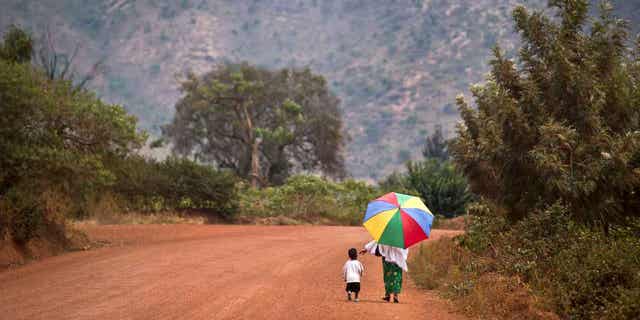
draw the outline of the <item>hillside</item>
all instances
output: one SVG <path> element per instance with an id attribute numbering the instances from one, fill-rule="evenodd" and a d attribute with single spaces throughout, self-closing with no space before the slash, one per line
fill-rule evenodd
<path id="1" fill-rule="evenodd" d="M 142 126 L 155 133 L 172 117 L 173 105 L 179 96 L 176 78 L 186 71 L 205 72 L 215 63 L 223 61 L 246 61 L 271 67 L 308 66 L 325 76 L 342 101 L 346 129 L 351 137 L 347 149 L 347 170 L 355 177 L 377 179 L 401 167 L 406 160 L 418 157 L 423 140 L 440 123 L 450 136 L 459 117 L 453 102 L 456 94 L 467 91 L 469 84 L 481 81 L 487 71 L 486 62 L 491 48 L 498 40 L 507 51 L 513 48 L 517 38 L 512 32 L 511 11 L 517 3 L 541 9 L 546 0 L 489 0 L 467 1 L 425 0 L 251 0 L 243 1 L 221 0 L 145 0 L 81 0 L 3 0 L 0 29 L 14 22 L 40 34 L 48 27 L 56 37 L 58 47 L 69 52 L 78 43 L 81 47 L 77 62 L 80 70 L 103 58 L 107 70 L 90 85 L 109 101 L 120 103 L 140 118 Z M 619 11 L 631 19 L 639 19 L 640 5 L 619 1 L 625 6 Z"/>

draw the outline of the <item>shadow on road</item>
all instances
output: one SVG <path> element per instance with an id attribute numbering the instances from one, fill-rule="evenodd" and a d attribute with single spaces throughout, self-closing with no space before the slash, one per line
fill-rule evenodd
<path id="1" fill-rule="evenodd" d="M 382 300 L 383 299 L 378 300 L 372 299 L 360 299 L 358 303 L 376 303 L 389 304 L 393 305 L 394 303 L 387 302 Z M 339 301 L 346 303 L 357 303 L 353 301 L 349 301 L 345 299 L 340 299 Z M 401 304 L 402 304 L 402 302 L 398 303 Z"/>

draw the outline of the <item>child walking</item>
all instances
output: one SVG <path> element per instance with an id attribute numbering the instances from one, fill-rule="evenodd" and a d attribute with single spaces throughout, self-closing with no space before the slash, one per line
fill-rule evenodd
<path id="1" fill-rule="evenodd" d="M 349 260 L 345 264 L 343 268 L 343 276 L 346 283 L 347 299 L 351 302 L 352 298 L 351 294 L 354 293 L 355 297 L 355 302 L 359 301 L 358 297 L 360 289 L 360 280 L 362 276 L 364 271 L 364 267 L 358 260 L 358 251 L 354 248 L 350 248 L 348 251 Z"/>

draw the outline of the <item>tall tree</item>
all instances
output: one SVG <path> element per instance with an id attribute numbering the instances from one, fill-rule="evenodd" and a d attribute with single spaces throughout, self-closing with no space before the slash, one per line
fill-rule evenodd
<path id="1" fill-rule="evenodd" d="M 60 185 L 68 185 L 74 183 L 87 183 L 89 176 L 101 176 L 108 179 L 109 174 L 104 168 L 104 159 L 108 156 L 124 156 L 140 146 L 147 137 L 136 130 L 136 118 L 127 114 L 122 106 L 105 104 L 92 93 L 84 90 L 79 90 L 68 81 L 47 79 L 42 70 L 30 64 L 31 40 L 25 32 L 14 28 L 9 31 L 0 47 L 2 52 L 19 52 L 19 54 L 0 54 L 0 156 L 0 198 L 8 191 L 22 183 L 35 183 L 40 180 L 61 181 Z"/>
<path id="2" fill-rule="evenodd" d="M 495 49 L 487 84 L 471 88 L 478 110 L 471 109 L 461 96 L 458 103 L 464 122 L 452 147 L 454 157 L 470 178 L 474 191 L 506 208 L 510 218 L 517 220 L 529 214 L 533 209 L 556 203 L 566 205 L 577 220 L 604 227 L 605 232 L 611 223 L 621 223 L 629 216 L 637 216 L 640 210 L 637 194 L 640 190 L 640 94 L 640 50 L 630 50 L 626 23 L 612 16 L 610 5 L 601 6 L 601 16 L 588 24 L 588 2 L 584 0 L 555 0 L 548 3 L 557 10 L 558 19 L 552 19 L 539 12 L 530 13 L 522 6 L 514 10 L 515 24 L 523 39 L 518 63 L 506 58 L 499 49 Z"/>
<path id="3" fill-rule="evenodd" d="M 91 65 L 90 69 L 84 74 L 80 76 L 75 67 L 75 60 L 81 48 L 80 44 L 76 43 L 70 53 L 66 52 L 60 50 L 57 43 L 56 38 L 51 28 L 47 27 L 42 33 L 40 39 L 38 39 L 34 57 L 34 63 L 43 70 L 47 77 L 52 80 L 63 80 L 72 82 L 77 90 L 84 89 L 88 83 L 92 81 L 97 76 L 104 71 L 104 64 L 105 58 L 100 59 Z"/>
<path id="4" fill-rule="evenodd" d="M 426 139 L 424 148 L 423 149 L 423 156 L 426 158 L 432 158 L 444 161 L 448 160 L 449 156 L 447 142 L 444 138 L 441 125 L 437 125 L 433 134 Z"/>
<path id="5" fill-rule="evenodd" d="M 0 44 L 0 59 L 17 63 L 24 63 L 30 61 L 33 51 L 33 41 L 31 37 L 28 33 L 12 24 L 4 35 L 4 40 L 2 44 Z"/>
<path id="6" fill-rule="evenodd" d="M 219 65 L 210 72 L 200 76 L 189 73 L 181 86 L 183 97 L 176 103 L 176 112 L 173 122 L 164 128 L 164 134 L 173 144 L 174 152 L 184 155 L 192 155 L 202 161 L 210 161 L 220 167 L 233 169 L 240 176 L 249 178 L 254 186 L 283 182 L 292 171 L 309 171 L 318 170 L 333 175 L 342 175 L 344 171 L 342 150 L 344 142 L 339 101 L 328 89 L 323 77 L 312 74 L 309 69 L 286 69 L 274 71 L 243 63 Z"/>

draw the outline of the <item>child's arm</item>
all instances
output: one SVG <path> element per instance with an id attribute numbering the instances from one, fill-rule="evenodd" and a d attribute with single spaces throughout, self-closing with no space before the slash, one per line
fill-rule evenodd
<path id="1" fill-rule="evenodd" d="M 347 265 L 345 262 L 345 265 L 343 267 L 342 273 L 344 281 L 348 280 L 346 278 L 347 268 L 346 270 Z"/>

